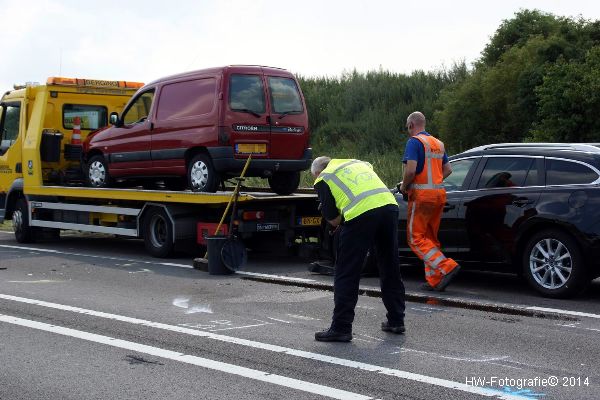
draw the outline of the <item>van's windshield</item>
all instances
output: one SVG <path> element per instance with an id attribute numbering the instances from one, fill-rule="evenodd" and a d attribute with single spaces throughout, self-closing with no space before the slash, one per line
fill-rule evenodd
<path id="1" fill-rule="evenodd" d="M 233 74 L 230 79 L 230 84 L 229 103 L 232 110 L 235 111 L 247 112 L 253 114 L 263 114 L 265 111 L 265 101 L 264 88 L 261 77 L 257 75 L 249 75 Z"/>
<path id="2" fill-rule="evenodd" d="M 296 84 L 293 79 L 280 77 L 269 77 L 268 80 L 270 94 L 273 112 L 279 114 L 286 114 L 303 113 L 303 107 L 300 95 Z"/>

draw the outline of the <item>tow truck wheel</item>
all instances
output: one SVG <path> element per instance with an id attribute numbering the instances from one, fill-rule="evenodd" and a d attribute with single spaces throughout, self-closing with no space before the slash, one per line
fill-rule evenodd
<path id="1" fill-rule="evenodd" d="M 276 172 L 268 178 L 269 185 L 274 192 L 280 195 L 288 195 L 292 193 L 299 187 L 300 181 L 300 172 Z"/>
<path id="2" fill-rule="evenodd" d="M 144 241 L 145 247 L 150 254 L 155 257 L 164 258 L 169 257 L 172 253 L 174 249 L 174 242 L 173 238 L 174 232 L 172 222 L 165 210 L 162 208 L 152 208 L 149 209 L 145 218 L 144 231 Z"/>
<path id="3" fill-rule="evenodd" d="M 190 162 L 188 166 L 187 175 L 189 187 L 193 192 L 216 192 L 217 189 L 220 182 L 218 175 L 214 169 L 211 160 L 209 156 L 205 154 L 197 154 Z"/>
<path id="4" fill-rule="evenodd" d="M 31 243 L 35 242 L 35 228 L 29 227 L 29 216 L 27 202 L 24 198 L 19 198 L 16 203 L 15 208 L 13 212 L 12 218 L 12 222 L 13 228 L 17 242 L 22 243 Z"/>
<path id="5" fill-rule="evenodd" d="M 97 188 L 102 188 L 109 187 L 112 183 L 112 179 L 109 174 L 108 167 L 107 163 L 105 159 L 102 155 L 96 155 L 91 157 L 88 163 L 87 172 L 87 177 L 89 186 Z"/>

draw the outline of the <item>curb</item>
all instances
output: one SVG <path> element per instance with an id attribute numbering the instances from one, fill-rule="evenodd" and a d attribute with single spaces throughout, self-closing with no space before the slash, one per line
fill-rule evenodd
<path id="1" fill-rule="evenodd" d="M 453 298 L 439 295 L 426 295 L 413 292 L 406 292 L 406 301 L 431 305 L 437 305 L 503 314 L 556 320 L 571 321 L 579 321 L 580 319 L 566 313 L 542 311 L 528 306 L 507 304 L 508 303 L 494 303 Z M 244 276 L 240 279 L 255 281 L 265 283 L 309 288 L 333 292 L 333 284 L 317 282 L 301 281 L 292 277 L 288 279 L 277 277 L 253 276 Z M 381 297 L 381 289 L 360 287 L 358 295 L 372 297 Z"/>

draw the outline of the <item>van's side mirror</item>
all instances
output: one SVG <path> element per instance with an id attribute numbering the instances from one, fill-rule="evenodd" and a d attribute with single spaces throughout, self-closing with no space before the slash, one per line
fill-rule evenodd
<path id="1" fill-rule="evenodd" d="M 110 124 L 117 126 L 117 127 L 120 126 L 119 116 L 118 113 L 114 112 L 112 112 L 109 118 Z"/>

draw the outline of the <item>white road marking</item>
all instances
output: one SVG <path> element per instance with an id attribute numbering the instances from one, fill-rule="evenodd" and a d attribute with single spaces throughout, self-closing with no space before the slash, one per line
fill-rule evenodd
<path id="1" fill-rule="evenodd" d="M 98 258 L 103 259 L 131 263 L 140 263 L 150 265 L 156 265 L 192 269 L 194 269 L 192 265 L 164 262 L 149 261 L 129 259 L 118 257 L 80 253 L 61 251 L 53 249 L 47 249 L 23 246 L 9 245 L 0 245 L 0 248 L 4 248 L 48 253 L 59 254 L 82 257 Z M 240 275 L 270 278 L 284 279 L 287 280 L 301 283 L 316 282 L 316 280 L 283 276 L 270 274 L 266 274 L 244 271 L 236 271 L 236 274 Z"/>
<path id="2" fill-rule="evenodd" d="M 139 260 L 129 259 L 118 257 L 80 253 L 60 251 L 59 250 L 38 248 L 32 247 L 21 246 L 11 245 L 0 245 L 0 248 L 5 248 L 34 251 L 46 253 L 59 254 L 74 256 L 94 258 L 117 261 L 132 263 L 139 263 L 151 265 L 172 266 L 183 268 L 193 269 L 193 266 L 189 265 L 163 262 L 159 262 Z"/>
<path id="3" fill-rule="evenodd" d="M 290 318 L 302 320 L 309 321 L 316 321 L 320 320 L 320 319 L 307 316 L 291 314 L 287 314 Z"/>
<path id="4" fill-rule="evenodd" d="M 293 322 L 289 321 L 283 320 L 275 318 L 269 317 L 266 318 L 269 319 L 279 322 L 286 323 L 286 324 L 290 324 Z"/>
<path id="5" fill-rule="evenodd" d="M 6 281 L 9 283 L 62 283 L 66 281 L 48 280 L 34 280 L 32 281 Z"/>
<path id="6" fill-rule="evenodd" d="M 413 349 L 407 348 L 401 348 L 400 351 L 392 353 L 390 354 L 396 354 L 404 352 L 411 352 L 420 354 L 424 354 L 440 358 L 445 359 L 456 361 L 460 361 L 478 363 L 482 362 L 483 363 L 487 363 L 493 361 L 497 361 L 506 360 L 510 356 L 492 357 L 487 357 L 479 359 L 473 358 L 466 358 L 462 357 L 448 356 L 436 353 Z"/>
<path id="7" fill-rule="evenodd" d="M 582 312 L 565 310 L 562 309 L 548 308 L 534 306 L 526 307 L 527 310 L 539 311 L 546 312 L 569 315 L 573 316 L 586 317 L 591 318 L 600 319 L 600 314 L 595 314 Z"/>
<path id="8" fill-rule="evenodd" d="M 210 329 L 211 332 L 221 331 L 230 330 L 244 329 L 248 328 L 255 327 L 263 326 L 271 324 L 270 322 L 263 322 L 265 323 L 250 325 L 240 326 L 228 327 L 226 328 Z"/>
<path id="9" fill-rule="evenodd" d="M 399 378 L 474 394 L 495 398 L 509 400 L 524 400 L 522 396 L 508 394 L 504 392 L 488 388 L 472 386 L 462 383 L 415 373 L 365 363 L 286 347 L 223 335 L 215 333 L 155 322 L 71 306 L 3 294 L 0 294 L 0 299 L 36 305 L 49 308 L 72 312 L 144 326 L 176 332 L 254 348 L 322 362 Z"/>
<path id="10" fill-rule="evenodd" d="M 341 400 L 347 399 L 366 400 L 373 398 L 359 394 L 309 382 L 235 365 L 186 354 L 133 342 L 73 329 L 25 319 L 0 314 L 0 321 L 16 325 L 97 343 L 172 360 L 243 377 L 301 391 Z"/>

